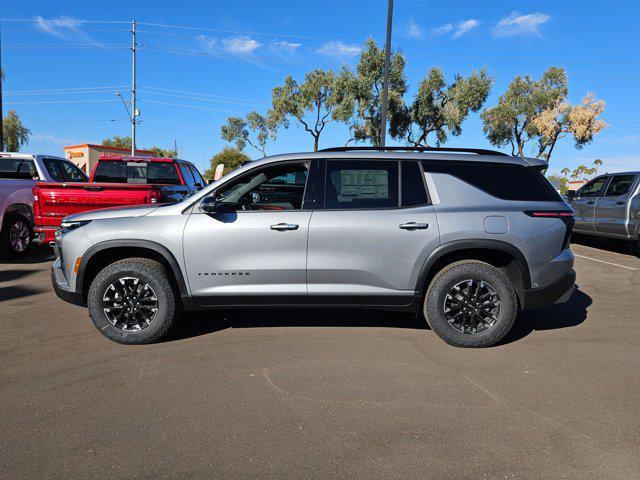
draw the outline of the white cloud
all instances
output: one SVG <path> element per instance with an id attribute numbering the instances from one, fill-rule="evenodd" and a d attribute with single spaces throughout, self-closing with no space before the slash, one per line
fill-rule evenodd
<path id="1" fill-rule="evenodd" d="M 437 36 L 446 34 L 453 30 L 453 24 L 449 23 L 433 28 L 430 31 L 430 35 L 433 36 Z"/>
<path id="2" fill-rule="evenodd" d="M 474 19 L 470 19 L 461 22 L 456 25 L 455 33 L 453 34 L 453 38 L 457 38 L 461 36 L 480 25 L 480 21 Z"/>
<path id="3" fill-rule="evenodd" d="M 300 43 L 285 41 L 274 41 L 271 45 L 272 49 L 285 51 L 291 53 L 297 50 L 297 49 L 303 45 Z"/>
<path id="4" fill-rule="evenodd" d="M 424 33 L 421 27 L 411 18 L 409 21 L 405 35 L 410 38 L 416 39 L 420 39 L 424 37 Z"/>
<path id="5" fill-rule="evenodd" d="M 217 49 L 217 45 L 218 43 L 216 39 L 205 35 L 200 35 L 196 36 L 197 41 L 199 42 L 204 50 L 210 53 L 211 53 Z"/>
<path id="6" fill-rule="evenodd" d="M 222 49 L 227 52 L 238 55 L 243 55 L 250 54 L 264 45 L 249 36 L 239 36 L 232 38 L 226 38 L 222 40 Z"/>
<path id="7" fill-rule="evenodd" d="M 539 27 L 551 20 L 551 16 L 541 13 L 536 13 L 521 15 L 517 12 L 513 11 L 509 16 L 502 18 L 494 28 L 493 33 L 495 37 L 506 37 L 518 35 L 531 35 L 540 36 Z"/>
<path id="8" fill-rule="evenodd" d="M 72 139 L 66 137 L 62 137 L 47 133 L 35 133 L 32 135 L 32 139 L 37 140 L 50 142 L 54 144 L 63 146 L 65 145 L 69 145 L 77 143 Z"/>
<path id="9" fill-rule="evenodd" d="M 36 16 L 34 25 L 37 30 L 60 38 L 68 41 L 79 40 L 97 46 L 103 46 L 83 31 L 82 27 L 86 22 L 83 20 L 66 16 L 62 16 L 50 19 L 46 19 L 40 16 Z"/>
<path id="10" fill-rule="evenodd" d="M 351 44 L 346 44 L 340 41 L 329 41 L 316 50 L 316 53 L 322 55 L 336 58 L 344 60 L 345 59 L 350 59 L 360 54 L 362 48 L 358 45 Z"/>

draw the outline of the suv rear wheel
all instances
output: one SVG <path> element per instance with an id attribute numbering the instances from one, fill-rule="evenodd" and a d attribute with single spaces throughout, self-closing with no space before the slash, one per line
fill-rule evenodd
<path id="1" fill-rule="evenodd" d="M 2 223 L 2 230 L 0 233 L 0 251 L 9 258 L 19 258 L 25 256 L 29 249 L 33 232 L 31 224 L 28 219 L 21 215 L 17 214 L 7 214 Z"/>
<path id="2" fill-rule="evenodd" d="M 450 264 L 436 275 L 429 286 L 424 301 L 424 314 L 430 326 L 440 338 L 451 345 L 459 347 L 486 347 L 496 344 L 510 331 L 516 319 L 518 308 L 516 292 L 507 276 L 500 270 L 484 262 L 473 260 L 465 260 Z"/>
<path id="3" fill-rule="evenodd" d="M 159 262 L 143 258 L 131 258 L 117 261 L 105 267 L 96 275 L 89 288 L 87 303 L 90 317 L 100 332 L 108 338 L 121 344 L 144 344 L 156 342 L 165 336 L 174 324 L 179 314 L 179 307 L 175 293 L 169 281 L 167 269 Z"/>

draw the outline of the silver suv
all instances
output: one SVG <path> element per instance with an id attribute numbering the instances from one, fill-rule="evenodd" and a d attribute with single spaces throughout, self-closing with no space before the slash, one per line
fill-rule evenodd
<path id="1" fill-rule="evenodd" d="M 180 203 L 94 211 L 67 217 L 56 237 L 57 258 L 52 268 L 52 283 L 60 298 L 87 307 L 92 321 L 102 334 L 119 343 L 133 344 L 154 342 L 165 336 L 183 311 L 240 307 L 292 306 L 377 308 L 422 313 L 430 326 L 448 344 L 464 347 L 485 347 L 500 341 L 511 329 L 519 310 L 566 301 L 574 290 L 573 256 L 568 246 L 574 213 L 540 173 L 548 166 L 543 160 L 517 158 L 491 151 L 472 149 L 423 149 L 409 153 L 407 148 L 364 148 L 332 148 L 314 153 L 279 155 L 248 163 Z"/>

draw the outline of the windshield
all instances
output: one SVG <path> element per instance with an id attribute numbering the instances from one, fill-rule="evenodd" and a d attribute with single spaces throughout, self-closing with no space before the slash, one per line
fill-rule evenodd
<path id="1" fill-rule="evenodd" d="M 177 185 L 181 184 L 175 164 L 172 162 L 156 162 L 134 161 L 129 162 L 111 161 L 100 161 L 96 168 L 94 176 L 94 182 L 115 183 L 158 184 Z"/>

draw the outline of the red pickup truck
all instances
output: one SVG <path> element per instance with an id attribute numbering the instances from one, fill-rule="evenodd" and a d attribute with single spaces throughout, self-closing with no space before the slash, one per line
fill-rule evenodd
<path id="1" fill-rule="evenodd" d="M 33 207 L 34 219 L 34 243 L 48 244 L 54 241 L 54 235 L 64 217 L 71 214 L 98 209 L 119 206 L 180 201 L 203 187 L 205 182 L 196 167 L 188 161 L 169 158 L 112 156 L 100 158 L 92 173 L 88 183 L 63 183 L 37 182 L 33 189 L 34 201 Z"/>

